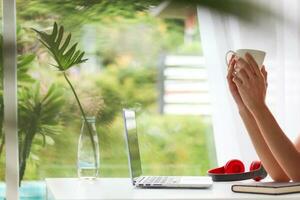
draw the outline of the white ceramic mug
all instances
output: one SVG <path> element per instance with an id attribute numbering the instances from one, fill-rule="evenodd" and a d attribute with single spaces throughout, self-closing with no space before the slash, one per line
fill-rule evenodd
<path id="1" fill-rule="evenodd" d="M 231 55 L 236 55 L 234 56 L 240 57 L 246 60 L 245 58 L 245 54 L 247 53 L 251 54 L 257 63 L 260 69 L 262 68 L 263 63 L 266 53 L 266 52 L 260 50 L 250 49 L 239 49 L 235 51 L 229 50 L 226 54 L 226 59 L 227 67 L 229 64 L 229 60 L 231 57 Z M 229 56 L 230 54 L 230 58 Z"/>

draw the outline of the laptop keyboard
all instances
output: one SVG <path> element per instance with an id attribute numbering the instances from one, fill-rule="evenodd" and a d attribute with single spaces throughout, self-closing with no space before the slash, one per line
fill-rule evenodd
<path id="1" fill-rule="evenodd" d="M 151 177 L 146 177 L 144 181 L 142 182 L 145 184 L 175 184 L 179 183 L 180 179 L 179 177 L 175 177 L 161 176 L 149 176 Z"/>

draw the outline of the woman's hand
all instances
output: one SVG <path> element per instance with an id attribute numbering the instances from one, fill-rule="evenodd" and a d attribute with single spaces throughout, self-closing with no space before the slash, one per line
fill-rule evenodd
<path id="1" fill-rule="evenodd" d="M 230 60 L 228 67 L 227 77 L 227 81 L 231 94 L 237 105 L 240 111 L 241 110 L 247 109 L 244 103 L 243 102 L 238 90 L 238 89 L 235 83 L 233 82 L 235 70 L 234 67 L 236 63 L 235 56 L 233 55 Z"/>
<path id="2" fill-rule="evenodd" d="M 236 60 L 235 71 L 237 72 L 233 74 L 233 81 L 235 84 L 241 97 L 242 101 L 249 110 L 252 111 L 259 109 L 265 105 L 265 101 L 267 85 L 267 74 L 263 66 L 262 71 L 260 71 L 256 62 L 252 56 L 247 52 L 245 56 L 247 61 L 241 58 L 234 59 Z"/>

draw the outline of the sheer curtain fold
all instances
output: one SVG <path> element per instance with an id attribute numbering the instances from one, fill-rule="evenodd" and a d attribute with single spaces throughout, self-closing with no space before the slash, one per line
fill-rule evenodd
<path id="1" fill-rule="evenodd" d="M 267 102 L 281 126 L 288 136 L 293 140 L 300 132 L 300 63 L 299 61 L 300 51 L 299 47 L 300 43 L 299 38 L 300 34 L 299 30 L 299 9 L 300 3 L 296 0 L 281 0 L 275 1 L 267 0 L 263 0 L 258 2 L 267 6 L 275 13 L 277 13 L 277 17 L 269 16 L 263 19 L 258 18 L 251 24 L 233 17 L 218 13 L 207 8 L 198 7 L 198 16 L 200 27 L 200 33 L 204 56 L 206 61 L 211 92 L 213 108 L 212 117 L 214 132 L 214 136 L 218 161 L 219 165 L 223 164 L 228 160 L 234 158 L 242 159 L 247 164 L 258 158 L 240 118 L 234 102 L 229 92 L 226 81 L 227 67 L 225 63 L 225 53 L 229 50 L 235 50 L 240 48 L 259 49 L 266 51 L 267 55 L 265 61 L 266 68 L 268 72 L 268 79 L 269 85 L 267 98 Z"/>

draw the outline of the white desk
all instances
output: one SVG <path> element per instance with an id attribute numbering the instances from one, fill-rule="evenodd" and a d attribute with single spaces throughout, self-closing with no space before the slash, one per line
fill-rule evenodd
<path id="1" fill-rule="evenodd" d="M 52 200 L 56 199 L 63 200 L 89 200 L 93 199 L 106 200 L 119 199 L 126 200 L 124 199 L 155 200 L 161 199 L 176 200 L 227 200 L 236 199 L 243 200 L 261 200 L 259 199 L 268 200 L 278 199 L 285 200 L 300 200 L 300 194 L 292 194 L 275 196 L 269 195 L 244 194 L 240 193 L 233 193 L 231 190 L 231 183 L 214 183 L 211 189 L 140 189 L 132 187 L 130 179 L 126 178 L 103 178 L 93 181 L 83 181 L 73 178 L 62 179 L 46 179 L 47 195 L 47 200 Z"/>

